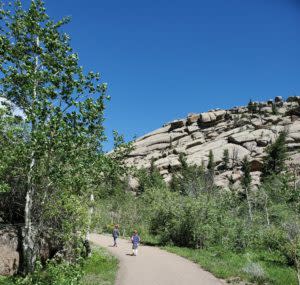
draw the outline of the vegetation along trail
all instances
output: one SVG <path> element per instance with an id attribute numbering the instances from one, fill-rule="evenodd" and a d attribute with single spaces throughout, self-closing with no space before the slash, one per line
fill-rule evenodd
<path id="1" fill-rule="evenodd" d="M 145 285 L 182 285 L 187 284 L 191 285 L 195 284 L 200 285 L 224 285 L 225 283 L 202 269 L 197 265 L 183 258 L 155 247 L 145 246 L 140 247 L 138 256 L 131 256 L 131 245 L 129 241 L 122 239 L 118 240 L 118 247 L 112 247 L 112 238 L 109 236 L 95 234 L 91 234 L 90 239 L 95 244 L 108 248 L 109 251 L 119 259 L 120 265 L 116 281 L 116 285 L 142 284 Z"/>

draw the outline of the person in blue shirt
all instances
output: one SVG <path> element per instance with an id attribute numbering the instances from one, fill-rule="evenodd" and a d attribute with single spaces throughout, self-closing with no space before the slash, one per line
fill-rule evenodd
<path id="1" fill-rule="evenodd" d="M 133 234 L 131 238 L 132 246 L 133 254 L 131 255 L 136 256 L 137 256 L 138 252 L 138 247 L 140 242 L 140 238 L 138 234 L 137 230 L 134 230 Z"/>
<path id="2" fill-rule="evenodd" d="M 115 227 L 114 227 L 112 235 L 114 240 L 114 245 L 112 246 L 117 247 L 117 239 L 119 236 L 120 235 L 119 230 L 119 225 L 115 225 Z"/>

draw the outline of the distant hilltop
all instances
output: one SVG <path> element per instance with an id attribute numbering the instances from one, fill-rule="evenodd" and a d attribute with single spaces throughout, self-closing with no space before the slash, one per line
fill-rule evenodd
<path id="1" fill-rule="evenodd" d="M 209 152 L 213 152 L 216 166 L 215 170 L 216 174 L 215 185 L 222 187 L 228 187 L 229 179 L 238 185 L 241 177 L 241 161 L 247 155 L 251 164 L 252 183 L 257 186 L 260 182 L 260 177 L 265 148 L 274 141 L 280 132 L 288 131 L 287 144 L 289 157 L 288 164 L 300 165 L 300 96 L 293 96 L 284 100 L 279 96 L 265 102 L 249 102 L 248 106 L 236 107 L 226 110 L 215 109 L 207 112 L 197 114 L 193 113 L 182 119 L 175 120 L 135 140 L 133 144 L 134 149 L 126 159 L 127 164 L 141 168 L 149 168 L 152 161 L 166 181 L 170 181 L 173 173 L 180 168 L 179 154 L 185 154 L 188 164 L 207 165 Z M 229 154 L 229 168 L 225 171 L 221 169 L 223 154 L 226 149 Z"/>

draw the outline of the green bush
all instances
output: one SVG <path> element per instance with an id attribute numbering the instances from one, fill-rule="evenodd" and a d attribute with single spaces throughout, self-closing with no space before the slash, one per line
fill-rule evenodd
<path id="1" fill-rule="evenodd" d="M 16 278 L 12 284 L 19 285 L 50 285 L 48 284 L 55 285 L 78 285 L 83 275 L 81 263 L 71 264 L 66 262 L 58 263 L 54 261 L 49 261 L 46 266 L 46 268 L 42 268 L 41 264 L 39 263 L 36 264 L 36 269 L 33 273 L 28 275 L 24 278 Z"/>

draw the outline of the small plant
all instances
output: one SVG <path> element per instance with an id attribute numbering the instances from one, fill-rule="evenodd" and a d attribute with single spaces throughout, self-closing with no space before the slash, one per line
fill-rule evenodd
<path id="1" fill-rule="evenodd" d="M 251 262 L 250 262 L 241 270 L 248 275 L 249 275 L 250 281 L 255 282 L 255 284 L 261 285 L 265 283 L 267 279 L 266 276 L 264 269 L 263 269 L 259 263 Z"/>
<path id="2" fill-rule="evenodd" d="M 273 101 L 272 106 L 272 114 L 274 115 L 278 115 L 278 110 L 277 106 Z"/>
<path id="3" fill-rule="evenodd" d="M 249 112 L 253 114 L 253 113 L 257 112 L 257 103 L 253 102 L 252 102 L 251 98 L 250 100 L 247 107 Z"/>

